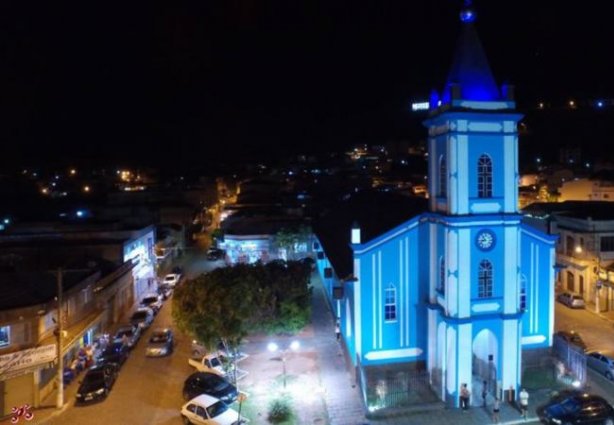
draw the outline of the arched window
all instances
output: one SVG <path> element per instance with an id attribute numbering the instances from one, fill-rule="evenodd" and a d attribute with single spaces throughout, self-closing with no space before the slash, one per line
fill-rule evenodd
<path id="1" fill-rule="evenodd" d="M 387 322 L 396 321 L 397 317 L 396 292 L 396 287 L 391 283 L 385 290 L 385 307 L 384 305 L 385 321 Z"/>
<path id="2" fill-rule="evenodd" d="M 484 154 L 479 157 L 478 164 L 478 198 L 488 198 L 492 197 L 492 162 L 489 156 Z"/>
<path id="3" fill-rule="evenodd" d="M 527 291 L 526 286 L 526 279 L 523 273 L 520 276 L 520 281 L 519 302 L 519 309 L 522 311 L 526 310 L 526 295 Z"/>
<path id="4" fill-rule="evenodd" d="M 446 273 L 445 264 L 445 260 L 443 256 L 440 257 L 440 262 L 439 266 L 440 266 L 438 282 L 437 283 L 437 291 L 443 295 L 445 295 L 445 281 Z"/>
<path id="5" fill-rule="evenodd" d="M 440 157 L 439 168 L 439 185 L 438 196 L 443 197 L 447 196 L 447 166 L 445 157 L 443 155 Z"/>
<path id="6" fill-rule="evenodd" d="M 488 298 L 492 297 L 493 291 L 493 278 L 492 265 L 490 261 L 486 260 L 482 260 L 479 265 L 478 280 L 478 298 Z"/>

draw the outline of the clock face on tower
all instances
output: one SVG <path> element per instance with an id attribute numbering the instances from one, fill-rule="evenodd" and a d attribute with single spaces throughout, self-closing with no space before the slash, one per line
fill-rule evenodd
<path id="1" fill-rule="evenodd" d="M 491 250 L 495 245 L 495 236 L 493 232 L 489 230 L 482 230 L 477 233 L 476 239 L 476 244 L 478 248 L 484 251 Z"/>

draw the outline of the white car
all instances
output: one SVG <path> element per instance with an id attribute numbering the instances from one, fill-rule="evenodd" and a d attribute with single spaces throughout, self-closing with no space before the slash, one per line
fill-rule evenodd
<path id="1" fill-rule="evenodd" d="M 563 292 L 557 296 L 557 300 L 563 304 L 564 304 L 571 308 L 585 308 L 585 302 L 582 296 L 568 292 Z"/>
<path id="2" fill-rule="evenodd" d="M 230 408 L 222 401 L 214 397 L 204 394 L 196 397 L 184 404 L 181 410 L 181 414 L 184 424 L 205 425 L 235 425 L 244 424 L 249 421 L 241 416 L 240 422 L 238 412 Z"/>
<path id="3" fill-rule="evenodd" d="M 179 282 L 181 278 L 181 274 L 173 273 L 169 274 L 168 274 L 164 277 L 163 284 L 167 284 L 173 287 L 177 285 Z"/>

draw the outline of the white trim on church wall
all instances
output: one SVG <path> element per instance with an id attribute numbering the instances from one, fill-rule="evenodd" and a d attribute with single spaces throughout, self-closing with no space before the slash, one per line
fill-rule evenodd
<path id="1" fill-rule="evenodd" d="M 377 316 L 378 330 L 378 346 L 375 348 L 381 349 L 383 345 L 383 320 L 384 322 L 383 306 L 384 298 L 382 276 L 382 254 L 381 250 L 377 252 L 378 269 L 377 267 L 378 277 L 378 289 L 377 296 L 378 300 L 377 304 L 378 310 Z"/>
<path id="2" fill-rule="evenodd" d="M 468 131 L 473 132 L 502 132 L 503 128 L 502 124 L 498 122 L 471 121 L 470 121 L 468 125 Z"/>
<path id="3" fill-rule="evenodd" d="M 436 358 L 437 336 L 437 311 L 433 309 L 429 309 L 427 312 L 428 317 L 427 338 L 426 342 L 427 346 L 427 354 L 426 359 L 427 365 L 427 369 L 430 373 L 436 366 Z"/>
<path id="4" fill-rule="evenodd" d="M 533 332 L 536 333 L 539 331 L 540 323 L 540 307 L 541 309 L 540 301 L 540 284 L 541 280 L 540 271 L 540 247 L 538 244 L 534 244 L 535 246 L 536 262 L 535 266 L 536 274 L 535 273 L 536 278 L 534 286 L 535 288 L 535 298 L 536 296 L 535 305 L 535 328 Z"/>
<path id="5" fill-rule="evenodd" d="M 423 352 L 422 348 L 416 347 L 411 348 L 386 350 L 373 351 L 367 352 L 364 356 L 364 358 L 371 361 L 380 360 L 388 360 L 392 359 L 412 357 L 416 357 L 420 356 Z"/>
<path id="6" fill-rule="evenodd" d="M 462 229 L 458 229 L 458 241 L 457 245 L 458 253 L 458 270 L 457 268 L 459 293 L 458 298 L 458 317 L 463 318 L 469 317 L 471 314 L 470 310 L 471 306 L 471 249 L 467 249 L 467 247 L 472 247 L 471 238 L 471 229 L 467 228 Z"/>
<path id="7" fill-rule="evenodd" d="M 452 101 L 453 105 L 458 102 L 459 106 L 470 109 L 483 110 L 497 110 L 502 109 L 513 108 L 514 102 L 490 101 L 475 101 L 461 100 L 459 101 Z"/>
<path id="8" fill-rule="evenodd" d="M 429 264 L 429 299 L 433 300 L 436 296 L 436 265 L 437 261 L 436 260 L 439 256 L 437 250 L 437 241 L 438 233 L 437 235 L 438 226 L 432 222 L 428 222 L 429 246 L 430 253 Z"/>
<path id="9" fill-rule="evenodd" d="M 455 136 L 447 134 L 446 141 L 448 155 L 448 159 L 447 163 L 448 167 L 449 183 L 447 200 L 448 198 L 448 204 L 446 211 L 450 214 L 458 214 L 458 176 L 457 178 L 458 170 L 457 143 L 457 139 Z"/>
<path id="10" fill-rule="evenodd" d="M 521 343 L 522 345 L 526 345 L 539 344 L 545 342 L 547 338 L 545 336 L 541 335 L 533 335 L 531 336 L 522 337 L 521 339 Z"/>
<path id="11" fill-rule="evenodd" d="M 519 289 L 518 274 L 518 269 L 519 265 L 518 256 L 518 252 L 519 233 L 517 227 L 503 227 L 504 241 L 504 262 L 505 264 L 503 280 L 504 298 L 504 308 L 503 312 L 506 314 L 515 314 L 518 310 Z"/>
<path id="12" fill-rule="evenodd" d="M 428 150 L 429 154 L 428 167 L 429 176 L 432 176 L 428 180 L 428 190 L 430 195 L 429 200 L 429 206 L 431 211 L 435 211 L 436 201 L 436 190 L 438 183 L 438 178 L 432 178 L 438 174 L 435 170 L 437 165 L 435 160 L 439 157 L 436 147 L 436 141 L 435 137 L 430 137 L 428 141 Z M 435 126 L 431 126 L 429 129 L 429 133 L 435 129 Z"/>
<path id="13" fill-rule="evenodd" d="M 400 238 L 398 242 L 399 264 L 399 289 L 398 308 L 399 326 L 400 330 L 399 335 L 399 346 L 404 348 L 405 344 L 405 339 L 404 341 L 405 334 L 404 330 L 405 324 L 405 319 L 404 312 L 409 306 L 405 303 L 405 299 L 406 283 L 404 277 L 404 265 L 407 266 L 407 263 L 404 264 L 404 240 Z"/>
<path id="14" fill-rule="evenodd" d="M 375 253 L 371 255 L 372 263 L 371 275 L 372 285 L 371 300 L 372 304 L 371 315 L 372 323 L 371 327 L 372 333 L 372 343 L 371 348 L 376 349 L 377 335 L 376 318 L 377 314 L 377 310 L 376 310 L 378 298 L 377 286 L 376 271 L 376 255 Z"/>
<path id="15" fill-rule="evenodd" d="M 355 345 L 355 350 L 357 355 L 360 356 L 362 352 L 362 312 L 361 305 L 362 307 L 361 288 L 361 260 L 357 258 L 354 258 L 354 276 L 357 280 L 353 282 L 354 296 L 354 313 Z"/>
<path id="16" fill-rule="evenodd" d="M 483 303 L 479 304 L 473 304 L 471 310 L 476 313 L 493 312 L 499 311 L 500 307 L 501 307 L 499 303 Z"/>
<path id="17" fill-rule="evenodd" d="M 451 326 L 447 328 L 446 340 L 447 340 L 445 353 L 446 365 L 446 382 L 448 394 L 453 395 L 457 390 L 457 381 L 456 370 L 457 372 L 456 349 L 457 345 L 456 340 L 456 331 L 454 327 Z"/>
<path id="18" fill-rule="evenodd" d="M 519 370 L 519 360 L 520 356 L 518 340 L 520 331 L 518 323 L 518 320 L 515 319 L 503 320 L 502 351 L 502 355 L 500 361 L 500 365 L 499 369 L 502 377 L 502 388 L 507 389 L 511 386 L 516 387 L 520 381 Z"/>
<path id="19" fill-rule="evenodd" d="M 405 337 L 406 345 L 410 345 L 410 333 L 409 329 L 410 319 L 410 280 L 410 266 L 409 268 L 410 260 L 410 250 L 409 237 L 405 237 L 405 263 L 407 266 L 405 269 L 405 308 L 403 312 L 405 315 Z"/>
<path id="20" fill-rule="evenodd" d="M 467 383 L 471 388 L 472 379 L 473 339 L 472 330 L 473 328 L 472 323 L 466 323 L 458 325 L 457 367 L 458 381 L 457 388 L 462 383 Z"/>
<path id="21" fill-rule="evenodd" d="M 465 135 L 458 135 L 458 184 L 459 188 L 458 193 L 458 214 L 468 214 L 469 210 L 469 179 L 468 156 L 468 137 Z"/>
<path id="22" fill-rule="evenodd" d="M 503 206 L 498 202 L 483 202 L 473 201 L 470 208 L 472 213 L 497 213 L 501 211 Z"/>
<path id="23" fill-rule="evenodd" d="M 446 255 L 444 260 L 447 285 L 444 302 L 447 314 L 451 316 L 455 316 L 458 314 L 459 304 L 459 297 L 462 291 L 459 287 L 458 271 L 459 263 L 458 255 L 459 257 L 458 236 L 456 230 L 449 230 L 445 227 L 443 228 L 445 249 Z"/>
<path id="24" fill-rule="evenodd" d="M 517 205 L 514 204 L 515 200 L 514 192 L 518 192 L 518 188 L 516 184 L 516 180 L 517 168 L 515 162 L 516 159 L 514 153 L 515 148 L 514 143 L 514 135 L 504 136 L 503 151 L 503 165 L 504 207 L 504 211 L 508 213 L 512 213 L 516 211 Z M 506 185 L 505 182 L 509 182 Z"/>
<path id="25" fill-rule="evenodd" d="M 549 322 L 548 331 L 548 345 L 551 346 L 553 341 L 552 340 L 554 332 L 554 320 L 555 309 L 553 295 L 555 292 L 554 288 L 555 282 L 554 267 L 550 267 L 549 274 L 549 289 L 548 294 L 552 294 L 549 300 L 548 311 Z M 550 257 L 550 265 L 554 265 L 556 260 L 555 257 L 555 250 L 551 248 Z"/>

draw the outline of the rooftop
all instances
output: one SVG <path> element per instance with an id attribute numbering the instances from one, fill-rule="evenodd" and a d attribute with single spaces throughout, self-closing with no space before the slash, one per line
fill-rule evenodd
<path id="1" fill-rule="evenodd" d="M 407 196 L 391 192 L 363 191 L 352 195 L 346 200 L 339 203 L 326 214 L 316 221 L 314 228 L 315 233 L 318 237 L 338 276 L 342 278 L 348 276 L 352 273 L 352 252 L 350 247 L 351 229 L 354 222 L 358 223 L 361 230 L 362 244 L 375 238 L 421 213 L 427 211 L 427 199 Z"/>

